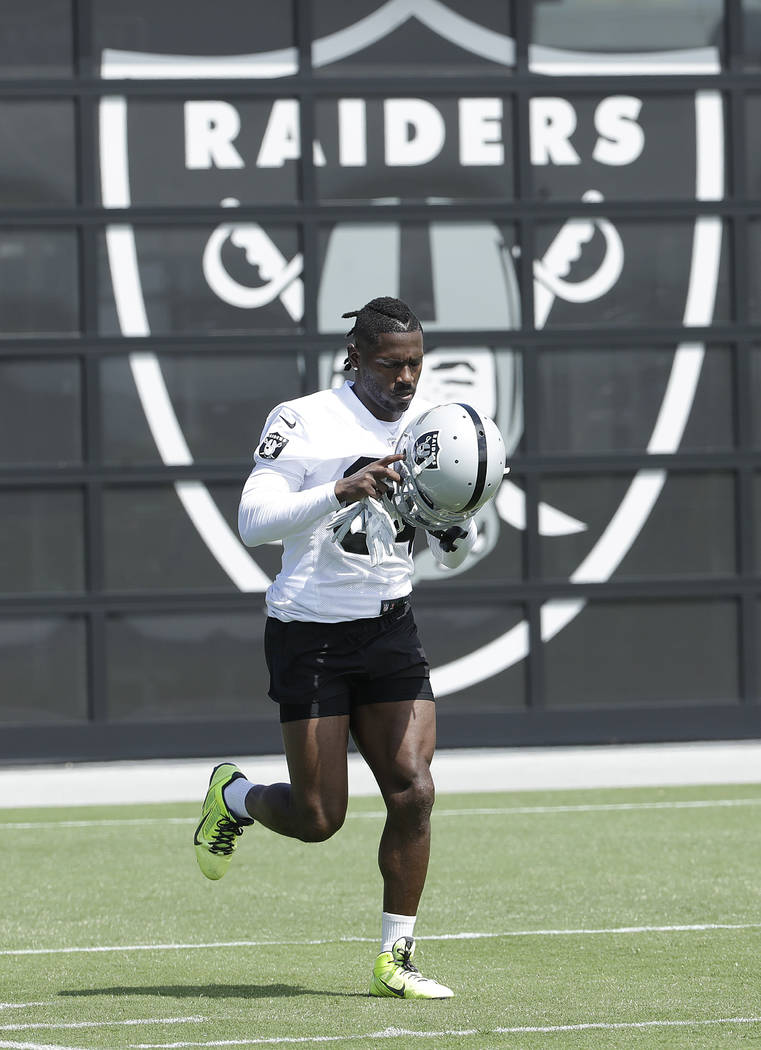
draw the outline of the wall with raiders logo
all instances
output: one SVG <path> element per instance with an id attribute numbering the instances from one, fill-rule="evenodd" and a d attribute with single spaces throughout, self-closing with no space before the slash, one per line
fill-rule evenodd
<path id="1" fill-rule="evenodd" d="M 761 11 L 754 0 L 534 0 L 319 0 L 201 2 L 194 0 L 4 0 L 0 20 L 0 758 L 81 758 L 267 752 L 281 747 L 262 654 L 263 594 L 279 563 L 279 546 L 244 549 L 235 529 L 237 499 L 268 411 L 279 401 L 343 382 L 345 312 L 380 294 L 409 300 L 426 330 L 425 398 L 469 401 L 494 417 L 505 437 L 512 469 L 493 503 L 479 513 L 477 549 L 457 573 L 441 574 L 424 548 L 416 549 L 415 609 L 439 696 L 441 746 L 757 737 L 761 730 L 761 319 Z"/>

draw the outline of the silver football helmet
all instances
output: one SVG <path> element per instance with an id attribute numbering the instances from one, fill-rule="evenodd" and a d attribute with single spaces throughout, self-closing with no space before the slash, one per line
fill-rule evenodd
<path id="1" fill-rule="evenodd" d="M 398 440 L 396 451 L 405 457 L 393 465 L 402 478 L 391 498 L 399 516 L 410 525 L 421 526 L 429 531 L 443 531 L 467 521 L 476 511 L 495 497 L 505 472 L 505 446 L 499 430 L 493 420 L 466 403 L 449 403 L 427 410 L 409 425 Z"/>

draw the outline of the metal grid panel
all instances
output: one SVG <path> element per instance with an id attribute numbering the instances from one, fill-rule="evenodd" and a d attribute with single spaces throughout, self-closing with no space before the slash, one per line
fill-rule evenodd
<path id="1" fill-rule="evenodd" d="M 444 602 L 475 603 L 496 595 L 525 607 L 530 641 L 526 667 L 526 710 L 472 718 L 445 713 L 441 720 L 442 745 L 568 742 L 757 734 L 761 729 L 757 690 L 758 601 L 761 583 L 755 564 L 753 478 L 761 466 L 761 449 L 753 448 L 750 353 L 761 337 L 761 327 L 750 320 L 747 259 L 749 219 L 761 213 L 761 202 L 748 197 L 743 127 L 745 95 L 761 85 L 758 75 L 741 69 L 742 13 L 739 0 L 727 0 L 725 9 L 726 67 L 720 74 L 675 76 L 607 76 L 590 86 L 571 76 L 542 77 L 529 72 L 529 5 L 514 4 L 516 64 L 513 74 L 499 82 L 498 91 L 514 108 L 515 199 L 440 205 L 447 219 L 496 219 L 513 222 L 522 251 L 518 263 L 521 326 L 510 332 L 510 346 L 522 353 L 526 428 L 522 446 L 513 459 L 513 473 L 524 485 L 526 525 L 522 542 L 522 579 L 505 589 L 498 581 L 418 588 L 417 601 L 422 609 Z M 727 159 L 732 182 L 722 200 L 703 202 L 665 199 L 606 201 L 605 214 L 613 220 L 662 221 L 713 215 L 725 218 L 730 242 L 732 318 L 725 324 L 690 329 L 691 339 L 731 346 L 736 446 L 730 450 L 651 455 L 643 451 L 549 456 L 539 451 L 537 350 L 673 344 L 685 337 L 681 324 L 583 330 L 568 328 L 536 329 L 524 319 L 534 317 L 532 260 L 539 222 L 594 213 L 594 206 L 541 200 L 531 196 L 532 171 L 528 148 L 529 98 L 545 95 L 633 93 L 670 95 L 702 89 L 721 92 L 726 101 Z M 94 77 L 93 13 L 90 0 L 74 0 L 75 77 L 70 80 L 0 80 L 0 99 L 73 98 L 76 113 L 77 205 L 0 209 L 0 226 L 23 230 L 60 228 L 77 229 L 81 331 L 80 338 L 34 337 L 3 340 L 0 360 L 75 357 L 81 368 L 83 457 L 79 467 L 0 467 L 0 488 L 78 486 L 85 495 L 86 590 L 84 594 L 0 596 L 0 619 L 59 614 L 83 616 L 87 625 L 88 725 L 69 729 L 9 727 L 3 732 L 0 757 L 102 757 L 110 755 L 202 753 L 210 732 L 169 724 L 132 725 L 125 738 L 122 727 L 109 725 L 106 697 L 107 624 L 109 615 L 186 611 L 212 612 L 248 608 L 252 598 L 240 592 L 107 594 L 104 577 L 103 495 L 106 485 L 150 486 L 182 479 L 241 482 L 240 461 L 182 467 L 105 465 L 101 447 L 101 362 L 134 348 L 122 337 L 98 334 L 98 233 L 108 223 L 128 222 L 139 228 L 216 223 L 225 218 L 221 208 L 137 206 L 124 210 L 103 208 L 98 204 L 95 117 L 100 98 L 114 93 L 131 98 L 297 98 L 302 142 L 313 141 L 318 99 L 329 97 L 444 97 L 454 90 L 449 77 L 428 76 L 387 78 L 316 78 L 311 70 L 311 3 L 293 0 L 300 72 L 285 83 L 266 80 L 99 80 Z M 737 602 L 740 705 L 736 708 L 664 708 L 656 720 L 650 708 L 561 711 L 546 710 L 541 610 L 548 598 L 572 597 L 635 602 L 687 598 Z M 543 580 L 539 521 L 540 483 L 545 475 L 591 475 L 651 468 L 694 472 L 725 470 L 735 479 L 737 574 L 715 577 L 624 579 L 582 583 Z M 374 221 L 378 210 L 366 203 L 320 203 L 312 152 L 304 149 L 299 166 L 299 203 L 240 207 L 238 217 L 298 223 L 304 257 L 304 287 L 317 288 L 319 227 L 324 221 Z M 317 389 L 319 351 L 335 348 L 336 338 L 318 331 L 316 296 L 307 294 L 301 333 L 214 336 L 215 349 L 232 355 L 298 353 L 304 363 L 304 390 Z M 221 722 L 210 729 L 218 748 L 237 745 L 241 732 L 258 733 L 264 751 L 275 746 L 272 728 L 252 723 Z M 208 353 L 208 335 L 152 335 L 151 350 L 167 355 Z M 429 221 L 437 205 L 387 204 L 383 217 L 399 221 Z M 457 78 L 456 91 L 461 98 L 495 94 L 494 76 Z M 456 346 L 473 340 L 473 331 L 437 331 L 437 346 Z M 477 340 L 505 341 L 503 330 L 478 332 Z"/>

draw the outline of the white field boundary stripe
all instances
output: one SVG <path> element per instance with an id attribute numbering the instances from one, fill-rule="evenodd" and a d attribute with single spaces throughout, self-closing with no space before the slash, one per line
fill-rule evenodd
<path id="1" fill-rule="evenodd" d="M 476 807 L 460 809 L 434 810 L 434 817 L 441 818 L 472 816 L 497 816 L 611 812 L 644 810 L 701 809 L 726 807 L 761 806 L 761 797 L 754 798 L 641 802 L 509 807 Z M 149 818 L 101 819 L 70 821 L 12 822 L 0 823 L 0 831 L 67 828 L 140 827 L 154 825 L 192 825 L 198 823 L 195 817 L 177 818 Z M 379 810 L 346 814 L 348 819 L 376 819 L 385 818 L 386 812 Z"/>
<path id="2" fill-rule="evenodd" d="M 195 1015 L 186 1017 L 142 1018 L 115 1020 L 71 1022 L 41 1022 L 0 1025 L 0 1031 L 13 1032 L 32 1030 L 85 1029 L 120 1026 L 139 1026 L 155 1024 L 164 1025 L 191 1023 L 203 1023 L 209 1021 L 208 1017 Z"/>
<path id="3" fill-rule="evenodd" d="M 696 809 L 719 807 L 750 806 L 761 806 L 761 797 L 755 798 L 708 800 L 662 801 L 622 803 L 603 803 L 510 807 L 476 807 L 463 809 L 433 810 L 433 818 L 466 816 L 513 815 L 534 815 L 572 813 L 588 813 L 645 810 Z M 385 817 L 385 811 L 349 813 L 348 818 L 358 819 L 373 817 Z"/>
<path id="4" fill-rule="evenodd" d="M 132 1044 L 132 1050 L 172 1050 L 176 1048 L 305 1044 L 310 1043 L 335 1043 L 353 1040 L 376 1040 L 414 1037 L 423 1039 L 493 1035 L 544 1033 L 596 1030 L 635 1030 L 655 1028 L 718 1026 L 733 1024 L 761 1024 L 761 1017 L 731 1017 L 719 1018 L 676 1020 L 656 1020 L 637 1022 L 590 1022 L 568 1025 L 497 1027 L 491 1030 L 477 1029 L 459 1029 L 432 1031 L 407 1029 L 392 1027 L 376 1032 L 334 1036 L 267 1037 L 230 1040 L 214 1040 L 199 1042 L 189 1041 L 166 1043 L 148 1043 Z"/>
<path id="5" fill-rule="evenodd" d="M 42 1044 L 34 1042 L 25 1042 L 0 1040 L 0 1050 L 85 1050 L 80 1047 L 65 1046 L 58 1044 Z"/>
<path id="6" fill-rule="evenodd" d="M 70 954 L 87 954 L 149 951 L 200 950 L 233 948 L 293 946 L 318 946 L 348 943 L 374 943 L 378 937 L 352 936 L 322 939 L 284 940 L 246 940 L 188 943 L 166 943 L 98 946 L 72 946 L 49 948 L 21 948 L 0 950 L 0 956 L 24 956 Z M 745 923 L 716 923 L 648 925 L 601 928 L 539 929 L 530 930 L 463 932 L 425 935 L 417 938 L 420 942 L 435 941 L 490 939 L 529 937 L 574 936 L 719 931 L 737 931 L 761 929 L 761 922 Z"/>
<path id="7" fill-rule="evenodd" d="M 0 831 L 10 830 L 56 829 L 120 827 L 141 827 L 155 825 L 193 825 L 198 823 L 197 818 L 193 817 L 185 818 L 146 818 L 124 819 L 101 819 L 69 821 L 14 822 L 0 823 Z"/>
<path id="8" fill-rule="evenodd" d="M 593 1030 L 617 1030 L 680 1027 L 690 1027 L 732 1024 L 761 1024 L 761 1017 L 731 1017 L 729 1018 L 674 1020 L 656 1020 L 636 1022 L 590 1022 L 565 1025 L 543 1026 L 499 1027 L 493 1030 L 497 1034 L 548 1033 Z"/>

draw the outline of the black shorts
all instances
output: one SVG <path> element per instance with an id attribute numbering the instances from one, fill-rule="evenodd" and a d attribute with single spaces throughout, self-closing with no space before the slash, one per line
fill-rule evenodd
<path id="1" fill-rule="evenodd" d="M 353 706 L 399 700 L 434 699 L 429 680 L 429 667 L 409 604 L 405 602 L 396 609 L 379 617 L 334 623 L 283 621 L 268 616 L 264 637 L 265 656 L 270 674 L 269 696 L 280 704 L 280 722 L 325 716 L 349 714 Z"/>

